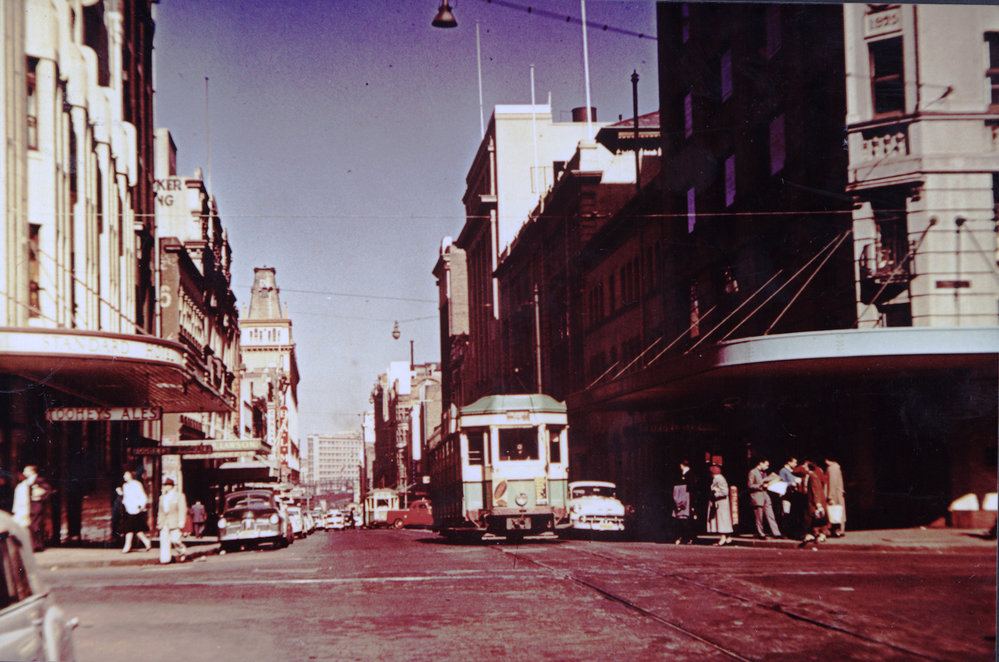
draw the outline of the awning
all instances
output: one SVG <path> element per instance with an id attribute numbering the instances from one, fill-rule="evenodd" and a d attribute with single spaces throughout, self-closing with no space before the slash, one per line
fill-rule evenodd
<path id="1" fill-rule="evenodd" d="M 81 401 L 103 406 L 123 407 L 148 405 L 159 406 L 168 413 L 215 411 L 230 411 L 236 406 L 232 394 L 219 392 L 188 367 L 195 361 L 189 350 L 181 344 L 153 337 L 62 329 L 33 329 L 0 327 L 0 373 L 13 375 L 68 393 Z"/>
<path id="2" fill-rule="evenodd" d="M 864 379 L 886 379 L 902 374 L 917 375 L 945 374 L 959 369 L 994 376 L 999 366 L 999 327 L 897 327 L 892 328 L 834 330 L 752 337 L 705 346 L 688 355 L 664 358 L 646 367 L 571 395 L 568 399 L 569 409 L 591 406 L 628 407 L 644 402 L 661 402 L 665 399 L 697 398 L 703 394 L 735 389 L 750 380 L 768 379 L 781 380 L 837 376 Z"/>

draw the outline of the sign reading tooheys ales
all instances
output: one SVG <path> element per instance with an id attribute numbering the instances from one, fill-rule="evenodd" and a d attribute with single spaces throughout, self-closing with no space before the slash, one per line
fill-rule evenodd
<path id="1" fill-rule="evenodd" d="M 50 408 L 46 410 L 46 420 L 53 422 L 109 421 L 149 421 L 162 420 L 162 408 L 158 406 L 142 406 L 140 407 L 70 407 Z"/>

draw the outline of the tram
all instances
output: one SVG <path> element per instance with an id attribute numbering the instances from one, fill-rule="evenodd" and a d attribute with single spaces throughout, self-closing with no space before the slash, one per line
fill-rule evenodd
<path id="1" fill-rule="evenodd" d="M 488 395 L 456 411 L 445 426 L 446 433 L 429 450 L 434 529 L 446 537 L 481 537 L 487 533 L 514 539 L 551 532 L 568 527 L 568 432 L 566 405 L 545 394 Z"/>

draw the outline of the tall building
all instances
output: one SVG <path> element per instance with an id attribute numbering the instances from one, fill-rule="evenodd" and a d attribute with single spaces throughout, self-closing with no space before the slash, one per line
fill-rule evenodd
<path id="1" fill-rule="evenodd" d="M 275 269 L 268 267 L 255 268 L 249 303 L 240 320 L 240 348 L 243 372 L 240 383 L 242 403 L 261 403 L 265 413 L 266 437 L 263 444 L 270 449 L 269 467 L 259 467 L 256 474 L 241 472 L 241 476 L 264 480 L 275 479 L 297 483 L 300 471 L 297 387 L 300 379 L 292 333 L 292 321 L 280 298 Z M 252 415 L 254 409 L 241 408 L 244 416 Z M 243 420 L 240 427 L 244 429 L 252 426 L 250 422 Z"/>
<path id="2" fill-rule="evenodd" d="M 495 273 L 501 257 L 581 140 L 591 144 L 595 131 L 602 125 L 586 121 L 586 109 L 575 109 L 573 122 L 554 122 L 550 105 L 505 105 L 496 107 L 466 177 L 466 190 L 463 197 L 467 219 L 457 239 L 442 248 L 442 261 L 435 271 L 441 291 L 454 293 L 444 295 L 441 305 L 449 310 L 450 326 L 442 337 L 442 359 L 447 377 L 445 408 L 467 404 L 486 394 L 503 392 L 501 339 L 498 321 L 502 313 Z M 465 285 L 457 284 L 454 275 L 465 279 Z"/>
<path id="3" fill-rule="evenodd" d="M 163 413 L 224 410 L 228 407 L 220 390 L 213 387 L 201 355 L 187 345 L 155 337 L 153 210 L 151 53 L 154 28 L 149 0 L 63 2 L 14 0 L 0 5 L 0 57 L 4 79 L 0 128 L 4 157 L 0 162 L 0 204 L 3 210 L 0 340 L 0 464 L 7 469 L 0 484 L 0 507 L 8 508 L 17 470 L 34 463 L 55 488 L 46 523 L 51 540 L 109 537 L 111 496 L 124 468 L 134 470 L 147 480 L 159 478 L 159 456 L 145 451 L 159 445 Z"/>
<path id="4" fill-rule="evenodd" d="M 163 415 L 162 446 L 175 446 L 178 454 L 162 455 L 162 471 L 176 479 L 190 501 L 200 500 L 212 511 L 217 500 L 218 466 L 225 456 L 213 456 L 214 452 L 180 455 L 189 445 L 214 446 L 218 442 L 236 440 L 239 436 L 236 374 L 239 370 L 239 322 L 235 296 L 231 288 L 231 249 L 213 196 L 207 191 L 200 168 L 190 177 L 177 176 L 176 167 L 176 148 L 168 129 L 159 129 L 156 134 L 156 221 L 158 293 L 157 334 L 189 349 L 207 385 L 220 393 L 228 406 L 223 411 L 196 411 Z"/>
<path id="5" fill-rule="evenodd" d="M 362 435 L 360 430 L 327 434 L 313 434 L 306 437 L 301 460 L 302 474 L 301 484 L 310 489 L 313 494 L 318 496 L 335 493 L 350 492 L 355 502 L 360 500 L 362 473 L 364 469 L 364 452 Z"/>

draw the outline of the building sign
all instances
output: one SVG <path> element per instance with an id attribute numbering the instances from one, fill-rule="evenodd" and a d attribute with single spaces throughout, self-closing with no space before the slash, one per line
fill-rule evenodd
<path id="1" fill-rule="evenodd" d="M 896 7 L 887 10 L 867 14 L 864 18 L 864 34 L 865 38 L 872 38 L 901 31 L 902 27 L 902 7 Z"/>
<path id="2" fill-rule="evenodd" d="M 99 335 L 88 333 L 64 333 L 54 330 L 45 333 L 12 331 L 0 331 L 0 351 L 13 354 L 66 355 L 101 358 L 113 358 L 155 361 L 172 364 L 182 367 L 186 366 L 184 354 L 178 349 L 149 341 L 108 335 Z"/>
<path id="3" fill-rule="evenodd" d="M 202 444 L 200 445 L 176 446 L 133 447 L 128 450 L 135 456 L 183 455 L 211 453 L 212 449 L 211 445 Z"/>
<path id="4" fill-rule="evenodd" d="M 111 421 L 156 421 L 162 419 L 162 408 L 158 406 L 144 406 L 142 407 L 69 407 L 51 408 L 46 410 L 46 420 L 53 422 Z"/>

